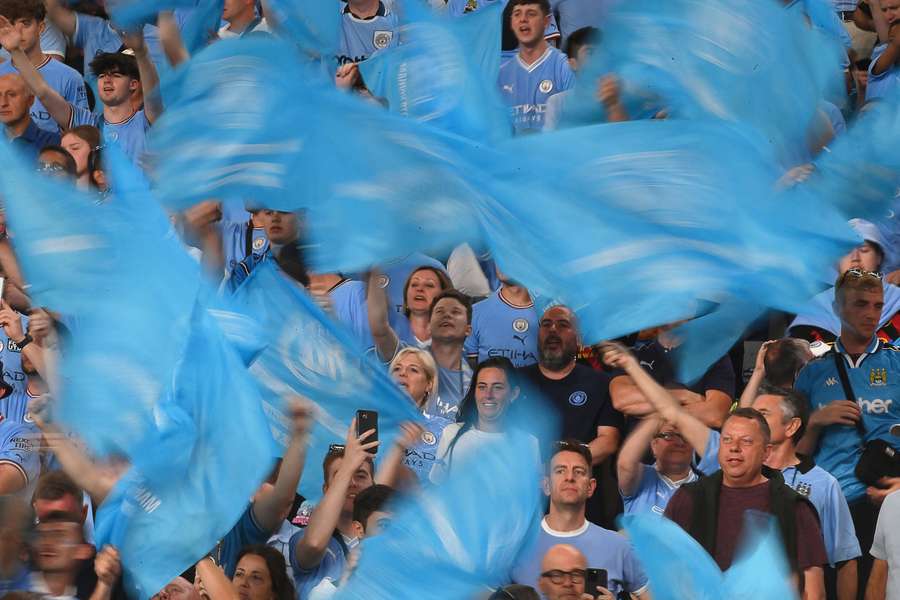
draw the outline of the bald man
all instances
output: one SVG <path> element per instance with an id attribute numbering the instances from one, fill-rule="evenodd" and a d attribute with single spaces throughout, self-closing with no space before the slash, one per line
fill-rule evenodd
<path id="1" fill-rule="evenodd" d="M 3 126 L 6 136 L 26 157 L 35 162 L 41 149 L 48 145 L 58 145 L 60 141 L 60 135 L 39 128 L 29 114 L 34 101 L 34 97 L 19 74 L 7 74 L 0 77 L 0 122 Z"/>
<path id="2" fill-rule="evenodd" d="M 542 563 L 542 571 L 538 586 L 544 600 L 593 600 L 595 596 L 586 592 L 585 587 L 586 570 L 588 566 L 585 556 L 575 547 L 567 544 L 559 544 L 550 548 L 544 556 Z M 596 592 L 598 600 L 616 600 L 611 592 L 605 588 L 597 586 Z"/>

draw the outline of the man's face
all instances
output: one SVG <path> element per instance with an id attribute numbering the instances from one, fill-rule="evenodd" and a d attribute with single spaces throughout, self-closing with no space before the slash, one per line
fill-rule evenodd
<path id="1" fill-rule="evenodd" d="M 539 588 L 546 600 L 580 600 L 585 590 L 585 572 L 587 568 L 587 561 L 583 554 L 573 548 L 560 545 L 552 547 L 544 556 L 541 566 L 541 576 L 539 582 Z"/>
<path id="2" fill-rule="evenodd" d="M 81 500 L 76 498 L 70 494 L 65 494 L 60 498 L 55 500 L 37 499 L 33 502 L 33 509 L 38 521 L 45 519 L 53 512 L 61 512 L 81 514 L 83 523 L 86 513 L 87 508 Z"/>
<path id="3" fill-rule="evenodd" d="M 296 214 L 289 212 L 284 212 L 265 210 L 265 228 L 267 237 L 271 243 L 281 245 L 294 242 L 298 239 L 298 226 Z"/>
<path id="4" fill-rule="evenodd" d="M 520 45 L 528 47 L 536 45 L 543 37 L 545 29 L 549 22 L 549 16 L 543 13 L 539 4 L 525 4 L 514 6 L 511 16 L 511 23 L 512 29 Z"/>
<path id="5" fill-rule="evenodd" d="M 769 447 L 766 443 L 758 423 L 752 419 L 737 417 L 732 417 L 727 420 L 721 432 L 721 442 L 718 454 L 719 463 L 725 477 L 726 484 L 736 484 L 731 487 L 738 487 L 755 481 L 761 472 L 761 468 L 769 453 Z"/>
<path id="6" fill-rule="evenodd" d="M 545 484 L 545 493 L 549 493 L 552 504 L 559 506 L 575 507 L 584 505 L 589 497 L 595 492 L 596 482 L 591 476 L 591 467 L 579 453 L 568 451 L 560 451 L 551 460 L 549 476 Z"/>
<path id="7" fill-rule="evenodd" d="M 885 18 L 889 25 L 900 23 L 900 0 L 882 0 L 881 5 L 882 11 Z"/>
<path id="8" fill-rule="evenodd" d="M 126 75 L 119 73 L 104 73 L 99 76 L 97 82 L 100 98 L 103 104 L 113 107 L 121 105 L 126 102 L 130 101 L 131 95 L 138 85 L 137 81 Z"/>
<path id="9" fill-rule="evenodd" d="M 21 36 L 21 48 L 23 52 L 27 54 L 34 50 L 39 44 L 41 34 L 44 28 L 44 23 L 33 18 L 21 18 L 16 20 L 13 24 Z"/>
<path id="10" fill-rule="evenodd" d="M 17 75 L 0 76 L 0 123 L 7 126 L 15 126 L 30 118 L 29 114 L 34 98 L 28 90 L 23 80 Z"/>
<path id="11" fill-rule="evenodd" d="M 343 509 L 347 513 L 352 513 L 354 500 L 359 493 L 370 487 L 374 484 L 373 475 L 370 464 L 367 460 L 356 471 L 353 475 L 347 493 Z M 344 459 L 341 457 L 333 461 L 329 466 L 327 480 L 323 487 L 323 491 L 327 492 L 329 483 L 334 477 L 339 470 Z"/>
<path id="12" fill-rule="evenodd" d="M 540 322 L 538 338 L 539 358 L 541 365 L 551 370 L 561 370 L 572 362 L 577 354 L 578 346 L 578 337 L 573 315 L 568 308 L 559 306 L 548 309 L 544 314 Z"/>
<path id="13" fill-rule="evenodd" d="M 781 403 L 781 397 L 774 395 L 760 395 L 753 401 L 752 408 L 760 412 L 765 418 L 771 433 L 771 444 L 778 444 L 784 441 L 788 438 L 787 427 L 791 426 L 792 422 L 800 420 L 798 419 L 792 419 L 789 423 L 784 423 L 784 412 Z"/>
<path id="14" fill-rule="evenodd" d="M 665 423 L 659 430 L 651 443 L 652 452 L 664 473 L 675 472 L 681 472 L 690 465 L 692 457 L 692 450 L 681 435 L 676 426 L 670 423 Z"/>
<path id="15" fill-rule="evenodd" d="M 867 271 L 877 271 L 880 266 L 880 259 L 878 251 L 875 245 L 868 241 L 856 247 L 839 261 L 838 267 L 839 273 L 844 273 L 851 268 L 855 268 Z M 895 1 L 900 2 L 900 0 Z"/>
<path id="16" fill-rule="evenodd" d="M 185 579 L 179 576 L 174 579 L 155 595 L 150 600 L 200 600 L 200 597 L 191 583 Z"/>
<path id="17" fill-rule="evenodd" d="M 471 333 L 466 307 L 455 298 L 443 298 L 434 305 L 430 322 L 430 328 L 433 339 L 445 342 L 463 341 Z"/>
<path id="18" fill-rule="evenodd" d="M 222 19 L 229 22 L 235 19 L 244 17 L 245 18 L 248 12 L 252 12 L 254 4 L 253 0 L 225 0 L 224 3 Z"/>
<path id="19" fill-rule="evenodd" d="M 81 524 L 73 522 L 52 522 L 39 524 L 36 529 L 35 541 L 33 547 L 33 555 L 40 571 L 47 573 L 62 573 L 71 572 L 76 569 L 78 561 L 88 558 L 90 554 L 90 549 L 83 541 L 83 535 L 81 529 Z"/>
<path id="20" fill-rule="evenodd" d="M 580 46 L 573 57 L 569 59 L 569 63 L 573 70 L 577 71 L 586 65 L 594 51 L 594 44 L 585 44 Z"/>
<path id="21" fill-rule="evenodd" d="M 378 535 L 384 532 L 389 527 L 393 517 L 393 513 L 385 511 L 375 511 L 371 513 L 366 521 L 365 534 L 366 537 L 370 537 Z"/>
<path id="22" fill-rule="evenodd" d="M 836 302 L 837 313 L 841 320 L 841 333 L 850 333 L 862 339 L 868 339 L 874 336 L 879 324 L 884 304 L 882 287 L 872 287 L 864 289 L 844 289 L 842 293 L 842 299 Z"/>

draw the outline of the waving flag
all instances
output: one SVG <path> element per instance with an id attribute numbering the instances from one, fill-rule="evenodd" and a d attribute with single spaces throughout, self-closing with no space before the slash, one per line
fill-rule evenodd
<path id="1" fill-rule="evenodd" d="M 177 8 L 192 8 L 197 6 L 198 0 L 112 0 L 106 4 L 113 23 L 118 27 L 124 29 L 131 29 L 144 24 L 155 24 L 158 12 L 173 10 Z M 207 3 L 211 0 L 200 0 Z"/>
<path id="2" fill-rule="evenodd" d="M 146 600 L 213 549 L 241 517 L 251 497 L 271 470 L 273 463 L 267 426 L 258 389 L 235 351 L 222 335 L 213 319 L 202 306 L 197 306 L 187 327 L 181 334 L 187 341 L 186 352 L 173 381 L 173 400 L 188 417 L 196 433 L 194 444 L 176 449 L 190 466 L 181 476 L 151 481 L 140 467 L 135 465 L 127 471 L 98 509 L 96 531 L 98 545 L 113 544 L 119 549 L 125 573 L 125 583 L 129 596 Z M 177 458 L 162 449 L 154 449 L 172 461 Z M 161 552 L 148 552 L 148 548 L 162 548 Z"/>
<path id="3" fill-rule="evenodd" d="M 341 25 L 340 8 L 338 4 L 316 0 L 268 0 L 268 8 L 273 12 L 268 17 L 272 24 L 284 32 L 299 48 L 312 57 L 318 57 L 330 64 L 334 64 L 334 58 L 338 53 L 340 41 Z"/>
<path id="4" fill-rule="evenodd" d="M 797 597 L 789 582 L 789 571 L 775 523 L 769 516 L 748 512 L 745 518 L 745 537 L 732 565 L 723 575 L 714 561 L 698 542 L 672 521 L 651 515 L 627 515 L 622 518 L 622 523 L 649 578 L 651 594 L 655 600 L 682 600 L 686 598 L 705 600 L 780 598 L 789 599 Z"/>
<path id="5" fill-rule="evenodd" d="M 595 97 L 598 78 L 610 72 L 622 79 L 623 99 L 632 118 L 645 118 L 664 108 L 673 118 L 713 118 L 753 125 L 769 140 L 783 165 L 791 166 L 808 161 L 807 134 L 821 99 L 842 79 L 841 45 L 809 28 L 801 17 L 774 1 L 733 0 L 711 3 L 701 0 L 652 0 L 648 2 L 619 2 L 610 12 L 603 30 L 603 39 L 593 59 L 581 75 L 573 97 L 566 107 L 566 122 L 573 124 L 604 120 L 603 112 Z"/>
<path id="6" fill-rule="evenodd" d="M 416 600 L 437 594 L 442 598 L 460 599 L 477 597 L 488 588 L 504 584 L 518 555 L 532 541 L 542 514 L 540 487 L 541 471 L 534 438 L 513 427 L 502 439 L 486 442 L 472 458 L 452 470 L 448 479 L 441 485 L 411 498 L 395 509 L 391 525 L 385 532 L 362 542 L 359 566 L 346 586 L 339 591 L 336 600 Z M 531 411 L 524 419 L 534 428 L 536 424 L 552 422 L 549 414 Z M 499 510 L 485 510 L 485 507 L 503 507 Z"/>
<path id="7" fill-rule="evenodd" d="M 510 136 L 507 109 L 500 98 L 496 86 L 499 68 L 502 15 L 502 2 L 492 5 L 465 19 L 452 19 L 434 14 L 424 7 L 411 3 L 404 5 L 404 23 L 400 30 L 403 44 L 376 53 L 359 66 L 365 85 L 375 97 L 386 99 L 390 111 L 434 125 L 446 131 L 476 140 L 498 141 Z"/>
<path id="8" fill-rule="evenodd" d="M 250 371 L 262 385 L 265 411 L 269 419 L 272 436 L 278 444 L 275 452 L 283 451 L 288 441 L 288 432 L 281 399 L 291 393 L 307 397 L 316 407 L 316 423 L 312 431 L 299 493 L 310 499 L 319 498 L 323 481 L 321 466 L 331 443 L 343 443 L 351 421 L 359 409 L 378 411 L 380 447 L 379 454 L 383 456 L 398 431 L 401 422 L 422 420 L 412 402 L 389 378 L 383 369 L 362 355 L 348 333 L 324 314 L 300 288 L 279 271 L 272 260 L 265 260 L 257 267 L 235 293 L 234 302 L 245 311 L 259 318 L 270 342 L 251 366 Z"/>
<path id="9" fill-rule="evenodd" d="M 0 146 L 4 166 L 0 179 L 11 229 L 17 236 L 17 254 L 37 305 L 47 306 L 78 321 L 60 366 L 61 392 L 57 395 L 60 420 L 79 434 L 98 455 L 121 454 L 140 466 L 152 477 L 176 475 L 185 464 L 178 452 L 167 458 L 162 448 L 189 447 L 194 433 L 183 412 L 173 405 L 166 388 L 186 346 L 184 336 L 199 286 L 199 267 L 186 255 L 163 214 L 136 177 L 140 177 L 114 145 L 106 151 L 112 186 L 118 191 L 112 203 L 102 205 L 60 180 L 36 176 L 21 166 L 5 143 Z"/>

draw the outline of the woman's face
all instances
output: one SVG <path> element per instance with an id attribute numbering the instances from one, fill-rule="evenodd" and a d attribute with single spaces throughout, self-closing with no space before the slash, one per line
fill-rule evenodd
<path id="1" fill-rule="evenodd" d="M 77 176 L 80 177 L 85 174 L 88 164 L 88 160 L 91 150 L 90 145 L 83 139 L 72 133 L 67 133 L 62 138 L 60 145 L 72 155 L 76 163 Z"/>
<path id="2" fill-rule="evenodd" d="M 483 423 L 499 420 L 503 415 L 511 402 L 517 397 L 519 392 L 518 388 L 510 389 L 505 371 L 498 368 L 491 367 L 480 370 L 475 387 L 475 399 L 479 422 Z"/>
<path id="3" fill-rule="evenodd" d="M 274 596 L 272 586 L 272 580 L 266 562 L 261 556 L 253 554 L 246 554 L 238 562 L 232 582 L 240 600 L 272 600 Z"/>
<path id="4" fill-rule="evenodd" d="M 867 271 L 877 271 L 880 267 L 880 257 L 876 246 L 870 242 L 866 242 L 855 248 L 841 259 L 838 266 L 839 273 L 844 274 L 848 269 L 855 268 Z"/>
<path id="5" fill-rule="evenodd" d="M 391 370 L 391 375 L 397 384 L 405 390 L 418 406 L 425 400 L 426 392 L 431 392 L 433 386 L 433 382 L 429 380 L 424 367 L 420 359 L 414 354 L 410 353 L 406 353 L 399 358 L 394 364 Z"/>
<path id="6" fill-rule="evenodd" d="M 434 298 L 442 291 L 441 287 L 441 283 L 437 275 L 432 270 L 423 270 L 416 271 L 411 275 L 410 282 L 407 290 L 406 303 L 411 312 L 416 313 L 427 313 L 431 305 Z"/>

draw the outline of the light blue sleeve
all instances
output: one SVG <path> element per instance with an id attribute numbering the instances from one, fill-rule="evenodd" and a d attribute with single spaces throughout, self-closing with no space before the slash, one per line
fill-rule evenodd
<path id="1" fill-rule="evenodd" d="M 639 592 L 648 585 L 648 579 L 630 543 L 627 547 L 625 557 L 623 562 L 626 591 L 632 593 Z"/>
<path id="2" fill-rule="evenodd" d="M 99 118 L 85 107 L 70 104 L 72 111 L 69 128 L 85 125 L 91 125 L 99 128 Z"/>
<path id="3" fill-rule="evenodd" d="M 76 12 L 76 27 L 72 42 L 78 47 L 84 49 L 100 50 L 106 52 L 116 52 L 122 45 L 122 39 L 110 26 L 109 21 L 101 18 Z M 89 63 L 92 57 L 85 56 L 85 64 Z"/>
<path id="4" fill-rule="evenodd" d="M 848 504 L 836 480 L 831 479 L 827 494 L 827 499 L 823 512 L 820 516 L 824 539 L 829 560 L 832 565 L 861 556 L 861 548 L 855 530 Z"/>
<path id="5" fill-rule="evenodd" d="M 720 445 L 721 434 L 715 430 L 710 430 L 706 448 L 702 457 L 697 466 L 698 470 L 706 475 L 710 475 L 721 469 L 718 461 L 718 453 Z"/>

